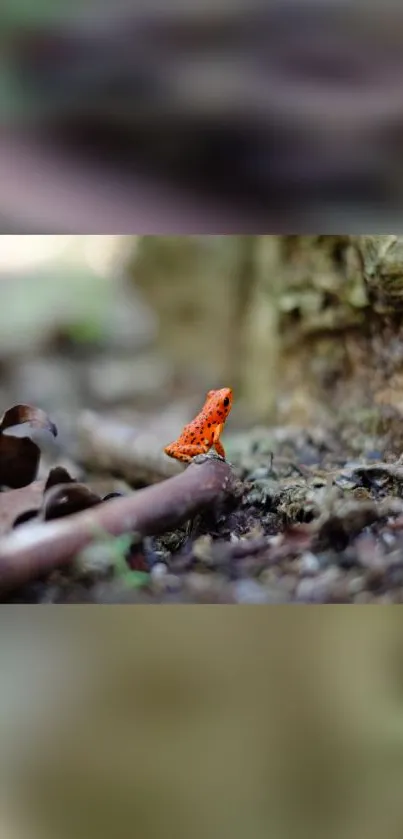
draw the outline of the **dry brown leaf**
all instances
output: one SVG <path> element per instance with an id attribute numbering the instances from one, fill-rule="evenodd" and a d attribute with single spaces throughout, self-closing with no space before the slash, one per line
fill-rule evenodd
<path id="1" fill-rule="evenodd" d="M 55 425 L 41 409 L 27 405 L 15 405 L 4 413 L 0 421 L 0 486 L 16 489 L 27 486 L 35 480 L 37 473 L 40 457 L 40 450 L 38 445 L 28 437 L 18 437 L 5 432 L 19 425 L 27 424 L 33 429 L 39 429 L 48 431 L 56 438 L 57 430 Z"/>

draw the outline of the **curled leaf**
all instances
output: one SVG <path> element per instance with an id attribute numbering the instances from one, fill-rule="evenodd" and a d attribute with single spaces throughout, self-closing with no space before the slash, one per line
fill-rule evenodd
<path id="1" fill-rule="evenodd" d="M 15 519 L 13 523 L 13 529 L 37 517 L 38 511 L 37 509 L 29 509 L 18 515 Z"/>
<path id="2" fill-rule="evenodd" d="M 64 467 L 58 466 L 50 470 L 45 486 L 45 492 L 51 488 L 58 485 L 63 484 L 69 484 L 76 483 L 76 481 L 68 472 Z"/>
<path id="3" fill-rule="evenodd" d="M 74 513 L 80 512 L 101 503 L 102 499 L 84 484 L 72 483 L 55 485 L 45 493 L 41 513 L 41 517 L 46 521 L 70 515 Z"/>
<path id="4" fill-rule="evenodd" d="M 0 485 L 13 489 L 23 488 L 34 481 L 37 473 L 40 456 L 40 450 L 37 444 L 28 437 L 17 437 L 4 432 L 22 424 L 28 424 L 33 428 L 46 430 L 56 437 L 57 433 L 56 427 L 43 410 L 27 405 L 16 405 L 5 412 L 0 421 Z"/>
<path id="5" fill-rule="evenodd" d="M 57 429 L 55 425 L 43 410 L 32 406 L 20 404 L 14 406 L 6 411 L 3 415 L 0 421 L 0 434 L 7 429 L 23 424 L 27 423 L 33 428 L 49 431 L 55 438 L 57 435 Z"/>
<path id="6" fill-rule="evenodd" d="M 111 493 L 103 498 L 85 485 L 76 481 L 64 467 L 58 466 L 50 470 L 46 483 L 40 482 L 42 489 L 40 494 L 31 492 L 31 487 L 26 488 L 20 492 L 13 490 L 0 496 L 0 527 L 1 523 L 2 501 L 4 510 L 6 511 L 5 522 L 9 521 L 9 527 L 17 527 L 35 518 L 39 521 L 47 521 L 67 516 L 88 509 L 114 497 L 121 497 L 123 493 Z M 14 519 L 11 515 L 14 504 L 18 513 Z M 32 503 L 33 497 L 37 502 L 36 510 Z M 39 487 L 39 482 L 36 482 L 35 487 Z M 3 530 L 8 529 L 3 524 Z M 23 503 L 26 498 L 26 504 Z"/>
<path id="7" fill-rule="evenodd" d="M 7 435 L 0 434 L 0 484 L 11 489 L 17 489 L 26 486 L 34 481 L 37 473 L 40 457 L 40 451 L 38 446 L 29 438 L 19 438 Z"/>

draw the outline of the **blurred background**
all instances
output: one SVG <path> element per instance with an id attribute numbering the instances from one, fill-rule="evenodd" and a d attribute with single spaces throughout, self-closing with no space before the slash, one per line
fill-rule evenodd
<path id="1" fill-rule="evenodd" d="M 16 402 L 30 402 L 48 411 L 59 427 L 61 440 L 75 442 L 77 416 L 85 409 L 156 422 L 164 442 L 198 411 L 208 389 L 232 385 L 236 396 L 229 423 L 232 431 L 271 424 L 329 427 L 347 420 L 350 428 L 367 433 L 369 442 L 357 437 L 357 448 L 374 447 L 375 430 L 401 432 L 403 367 L 402 356 L 403 238 L 398 236 L 211 236 L 177 237 L 139 236 L 0 236 L 0 393 L 3 409 Z"/>
<path id="2" fill-rule="evenodd" d="M 216 233 L 310 231 L 388 232 L 402 218 L 403 174 L 402 140 L 403 100 L 402 9 L 394 2 L 379 4 L 350 0 L 255 0 L 251 5 L 237 0 L 165 4 L 158 0 L 131 5 L 125 0 L 110 5 L 103 0 L 67 3 L 44 0 L 4 0 L 0 13 L 0 183 L 0 224 L 3 232 L 128 233 Z"/>

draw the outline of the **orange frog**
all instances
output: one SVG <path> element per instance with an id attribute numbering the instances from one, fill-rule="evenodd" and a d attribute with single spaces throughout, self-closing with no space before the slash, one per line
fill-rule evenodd
<path id="1" fill-rule="evenodd" d="M 232 406 L 233 395 L 231 388 L 209 391 L 203 408 L 193 421 L 186 425 L 176 441 L 165 447 L 164 451 L 169 456 L 183 462 L 190 462 L 194 456 L 207 453 L 214 446 L 215 450 L 221 457 L 225 458 L 225 452 L 220 440 L 224 425 Z"/>

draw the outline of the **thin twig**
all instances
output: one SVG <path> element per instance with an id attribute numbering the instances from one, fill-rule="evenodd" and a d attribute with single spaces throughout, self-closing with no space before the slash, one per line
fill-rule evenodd
<path id="1" fill-rule="evenodd" d="M 204 509 L 220 501 L 230 489 L 231 466 L 223 460 L 213 457 L 203 457 L 193 463 L 182 473 L 165 481 L 134 493 L 129 497 L 113 499 L 83 512 L 58 520 L 46 523 L 24 525 L 0 541 L 0 593 L 5 593 L 30 580 L 48 573 L 57 568 L 68 565 L 77 553 L 82 550 L 93 540 L 97 533 L 102 532 L 117 536 L 131 531 L 142 536 L 156 535 L 178 526 Z"/>

